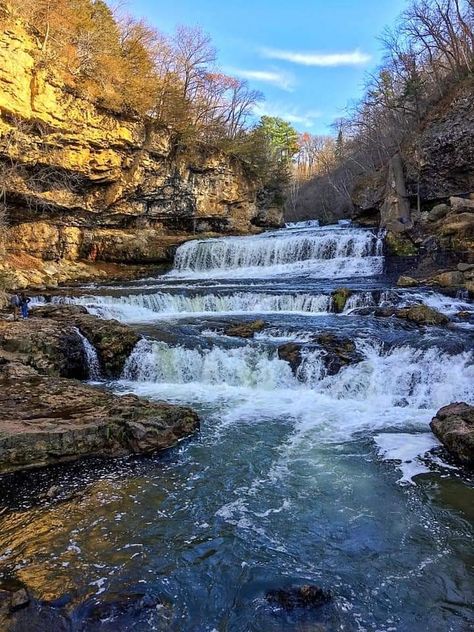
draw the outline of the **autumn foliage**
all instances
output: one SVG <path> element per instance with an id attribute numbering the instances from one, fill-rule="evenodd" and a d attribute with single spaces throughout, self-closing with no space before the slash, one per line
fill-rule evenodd
<path id="1" fill-rule="evenodd" d="M 263 95 L 249 87 L 246 81 L 223 74 L 216 66 L 216 52 L 208 36 L 197 28 L 182 26 L 177 28 L 173 36 L 166 36 L 145 22 L 113 11 L 104 0 L 0 0 L 3 21 L 22 18 L 38 42 L 36 57 L 38 67 L 60 77 L 69 88 L 107 108 L 122 114 L 144 116 L 160 124 L 169 125 L 187 141 L 196 140 L 217 144 L 232 141 L 245 131 L 253 108 Z"/>

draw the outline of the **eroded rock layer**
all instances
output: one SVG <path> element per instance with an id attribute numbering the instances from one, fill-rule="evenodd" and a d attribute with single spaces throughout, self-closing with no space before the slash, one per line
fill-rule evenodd
<path id="1" fill-rule="evenodd" d="M 176 245 L 198 233 L 243 233 L 256 230 L 256 226 L 277 225 L 282 221 L 279 208 L 258 208 L 259 181 L 248 173 L 242 161 L 220 151 L 199 146 L 182 148 L 171 130 L 132 116 L 125 116 L 99 108 L 94 103 L 68 90 L 57 76 L 52 77 L 37 63 L 38 43 L 19 22 L 5 30 L 0 38 L 0 162 L 4 175 L 8 201 L 8 266 L 19 274 L 19 285 L 26 285 L 19 271 L 35 266 L 23 264 L 22 257 L 49 262 L 75 262 L 79 260 L 134 264 L 153 264 L 168 261 Z M 44 276 L 48 281 L 61 280 L 61 271 L 50 267 Z M 74 269 L 68 268 L 69 277 L 74 276 Z"/>

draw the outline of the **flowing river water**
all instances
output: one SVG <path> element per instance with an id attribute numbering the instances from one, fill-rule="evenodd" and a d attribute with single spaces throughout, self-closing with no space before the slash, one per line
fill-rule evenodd
<path id="1" fill-rule="evenodd" d="M 107 462 L 95 461 L 42 471 L 23 480 L 20 499 L 12 491 L 13 512 L 0 518 L 2 565 L 25 582 L 41 597 L 67 608 L 78 630 L 155 630 L 229 632 L 331 631 L 464 632 L 472 627 L 473 495 L 468 475 L 449 460 L 430 431 L 429 422 L 440 406 L 457 401 L 474 402 L 473 328 L 454 316 L 469 307 L 464 299 L 448 297 L 430 289 L 402 290 L 384 272 L 383 239 L 372 230 L 349 227 L 296 227 L 256 236 L 189 242 L 179 248 L 170 274 L 121 286 L 92 287 L 52 300 L 86 305 L 91 313 L 129 323 L 145 336 L 127 362 L 121 380 L 107 385 L 119 393 L 132 392 L 148 398 L 192 405 L 202 416 L 201 432 L 163 455 Z M 333 601 L 318 610 L 285 612 L 265 602 L 267 590 L 305 583 L 316 584 L 332 591 Z M 396 318 L 374 318 L 364 307 L 426 303 L 453 317 L 450 328 L 418 328 Z M 321 331 L 346 336 L 355 342 L 363 360 L 328 376 L 321 353 L 309 343 Z M 278 355 L 277 346 L 289 341 L 308 343 L 297 376 Z M 267 326 L 250 341 L 224 335 L 227 324 L 260 318 Z M 353 291 L 342 313 L 336 313 L 331 293 L 342 286 Z M 52 485 L 60 486 L 59 503 L 40 495 Z"/>

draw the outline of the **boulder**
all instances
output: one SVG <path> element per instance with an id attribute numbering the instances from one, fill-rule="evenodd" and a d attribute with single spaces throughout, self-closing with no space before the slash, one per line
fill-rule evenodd
<path id="1" fill-rule="evenodd" d="M 427 220 L 431 222 L 435 222 L 441 219 L 447 215 L 451 211 L 450 207 L 446 204 L 436 204 L 431 210 L 428 214 Z"/>
<path id="2" fill-rule="evenodd" d="M 459 287 L 463 285 L 464 278 L 462 272 L 455 270 L 457 271 L 451 271 L 443 272 L 431 278 L 430 283 L 442 286 L 443 287 Z"/>
<path id="3" fill-rule="evenodd" d="M 462 263 L 458 263 L 457 268 L 458 271 L 464 273 L 474 270 L 474 263 L 470 263 L 460 262 Z"/>
<path id="4" fill-rule="evenodd" d="M 450 197 L 450 202 L 451 208 L 455 213 L 474 212 L 474 201 L 473 199 L 458 197 L 452 196 L 454 197 Z"/>
<path id="5" fill-rule="evenodd" d="M 263 330 L 267 325 L 266 321 L 260 320 L 254 320 L 256 321 L 244 322 L 231 325 L 224 330 L 225 335 L 235 337 L 248 338 L 252 338 L 254 334 L 259 332 Z"/>
<path id="6" fill-rule="evenodd" d="M 419 285 L 420 283 L 419 281 L 411 277 L 402 275 L 398 278 L 397 282 L 397 286 L 402 287 L 415 287 Z"/>
<path id="7" fill-rule="evenodd" d="M 347 288 L 339 288 L 332 293 L 332 297 L 331 302 L 333 311 L 336 313 L 342 313 L 345 307 L 346 303 L 348 299 L 352 294 L 351 290 Z"/>
<path id="8" fill-rule="evenodd" d="M 461 403 L 454 403 L 440 409 L 432 420 L 430 424 L 432 431 L 450 453 L 459 461 L 467 465 L 474 466 L 474 407 L 466 403 Z"/>
<path id="9" fill-rule="evenodd" d="M 12 593 L 10 599 L 10 610 L 15 611 L 25 607 L 29 604 L 30 600 L 28 593 L 25 588 L 20 588 L 20 589 Z"/>
<path id="10" fill-rule="evenodd" d="M 12 380 L 1 374 L 0 379 L 0 473 L 45 466 L 95 455 L 111 457 L 134 453 L 148 453 L 169 448 L 199 428 L 199 419 L 196 413 L 188 408 L 162 403 L 149 402 L 133 395 L 120 396 L 73 380 L 36 375 L 20 380 Z"/>
<path id="11" fill-rule="evenodd" d="M 440 226 L 439 233 L 443 236 L 460 237 L 464 240 L 469 238 L 472 239 L 474 235 L 474 212 L 466 213 L 462 213 L 449 215 Z"/>
<path id="12" fill-rule="evenodd" d="M 304 357 L 303 349 L 319 349 L 322 351 L 321 358 L 325 367 L 327 375 L 335 375 L 345 366 L 362 361 L 362 357 L 357 351 L 354 342 L 347 338 L 339 337 L 329 333 L 323 333 L 313 338 L 311 344 L 287 343 L 278 347 L 278 355 L 280 359 L 289 363 L 294 374 L 296 375 Z"/>
<path id="13" fill-rule="evenodd" d="M 418 248 L 408 236 L 404 234 L 391 230 L 386 233 L 385 244 L 387 254 L 399 257 L 410 257 L 418 255 Z"/>
<path id="14" fill-rule="evenodd" d="M 10 360 L 14 359 L 17 364 L 22 364 L 44 375 L 58 376 L 82 379 L 87 379 L 87 364 L 82 340 L 72 324 L 59 324 L 55 321 L 33 318 L 17 321 L 0 320 L 0 357 Z M 11 369 L 17 371 L 18 367 Z"/>
<path id="15" fill-rule="evenodd" d="M 449 323 L 449 318 L 436 310 L 423 304 L 415 305 L 409 307 L 396 310 L 395 315 L 400 318 L 402 318 L 419 325 L 445 325 Z"/>
<path id="16" fill-rule="evenodd" d="M 328 603 L 332 598 L 330 592 L 325 590 L 318 586 L 308 584 L 303 586 L 272 590 L 266 593 L 266 598 L 269 603 L 278 606 L 287 610 L 292 610 L 296 608 L 318 608 Z"/>

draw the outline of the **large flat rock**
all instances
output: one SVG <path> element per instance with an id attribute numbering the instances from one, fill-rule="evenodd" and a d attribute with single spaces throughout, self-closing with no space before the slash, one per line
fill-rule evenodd
<path id="1" fill-rule="evenodd" d="M 181 439 L 193 433 L 199 426 L 199 417 L 191 409 L 160 402 L 153 403 L 132 395 L 119 396 L 74 380 L 41 376 L 25 365 L 7 364 L 0 372 L 0 473 L 54 464 L 94 455 L 109 457 L 119 456 L 131 453 L 149 453 L 171 447 Z"/>

